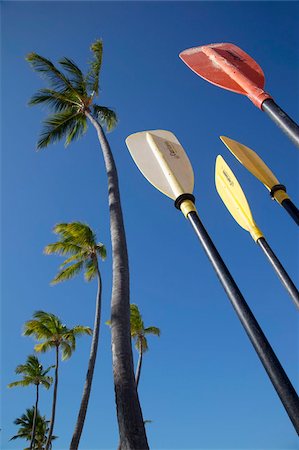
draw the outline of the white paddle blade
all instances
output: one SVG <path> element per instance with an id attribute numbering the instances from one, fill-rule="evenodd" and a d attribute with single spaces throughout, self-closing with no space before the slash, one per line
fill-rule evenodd
<path id="1" fill-rule="evenodd" d="M 219 154 L 216 159 L 215 176 L 216 189 L 218 193 L 231 214 L 240 226 L 250 233 L 255 240 L 262 236 L 262 234 L 256 225 L 252 216 L 252 214 L 246 198 L 241 187 L 232 171 L 223 158 Z"/>
<path id="2" fill-rule="evenodd" d="M 248 147 L 234 140 L 224 136 L 219 136 L 222 141 L 231 152 L 239 161 L 242 164 L 258 179 L 266 186 L 269 191 L 271 190 L 273 186 L 279 184 L 278 180 L 272 172 L 264 162 L 259 156 L 259 155 Z"/>
<path id="3" fill-rule="evenodd" d="M 128 136 L 126 140 L 126 144 L 136 165 L 148 181 L 164 194 L 175 200 L 176 198 L 185 193 L 192 194 L 194 186 L 194 176 L 191 164 L 183 148 L 177 138 L 172 132 L 164 130 L 155 130 L 139 132 Z"/>

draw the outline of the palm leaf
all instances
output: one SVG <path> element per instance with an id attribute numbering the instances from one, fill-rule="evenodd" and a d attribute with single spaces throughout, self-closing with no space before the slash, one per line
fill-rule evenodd
<path id="1" fill-rule="evenodd" d="M 62 342 L 61 344 L 62 356 L 62 360 L 64 360 L 69 359 L 72 355 L 72 354 L 75 349 L 75 345 L 73 348 L 69 343 L 65 342 Z"/>
<path id="2" fill-rule="evenodd" d="M 71 84 L 75 87 L 76 91 L 80 93 L 82 96 L 86 97 L 87 95 L 86 85 L 84 77 L 82 72 L 78 66 L 70 59 L 66 57 L 63 57 L 60 61 L 59 59 L 59 64 L 65 69 L 70 77 Z"/>
<path id="3" fill-rule="evenodd" d="M 117 118 L 116 113 L 112 110 L 104 106 L 93 104 L 92 106 L 93 110 L 93 114 L 97 119 L 100 123 L 102 125 L 106 127 L 108 132 L 113 130 L 115 127 L 117 123 Z"/>
<path id="4" fill-rule="evenodd" d="M 19 386 L 24 387 L 26 387 L 32 384 L 32 380 L 25 377 L 24 378 L 23 380 L 16 381 L 8 384 L 9 389 L 10 388 Z"/>
<path id="5" fill-rule="evenodd" d="M 106 248 L 103 243 L 98 243 L 96 246 L 96 250 L 99 255 L 103 261 L 104 260 L 105 260 L 107 256 L 107 253 Z"/>
<path id="6" fill-rule="evenodd" d="M 69 108 L 61 112 L 59 112 L 48 117 L 44 122 L 44 128 L 41 134 L 41 137 L 37 144 L 37 148 L 40 149 L 47 147 L 50 143 L 54 143 L 58 141 L 63 137 L 68 135 L 73 129 L 78 119 L 82 114 L 81 113 Z M 67 146 L 67 143 L 64 144 Z"/>
<path id="7" fill-rule="evenodd" d="M 91 259 L 85 262 L 85 271 L 84 276 L 85 280 L 89 282 L 90 281 L 97 276 L 97 264 Z"/>
<path id="8" fill-rule="evenodd" d="M 65 146 L 66 147 L 72 142 L 79 139 L 79 138 L 85 134 L 88 128 L 87 121 L 86 117 L 82 115 L 79 115 L 73 127 L 67 135 L 66 137 Z"/>
<path id="9" fill-rule="evenodd" d="M 91 45 L 90 49 L 93 53 L 93 58 L 89 64 L 89 70 L 86 77 L 86 85 L 89 90 L 94 94 L 98 95 L 99 91 L 99 76 L 101 68 L 102 63 L 103 49 L 103 45 L 102 40 L 97 40 Z"/>
<path id="10" fill-rule="evenodd" d="M 38 320 L 30 320 L 25 323 L 23 335 L 25 336 L 29 336 L 34 335 L 38 339 L 42 339 L 46 337 L 50 338 L 52 336 L 52 332 L 48 326 L 44 323 L 42 323 Z"/>
<path id="11" fill-rule="evenodd" d="M 45 88 L 47 89 L 41 89 L 34 94 L 29 101 L 29 105 L 31 106 L 44 103 L 53 108 L 57 113 L 71 107 L 82 108 L 82 102 L 75 96 L 68 92 L 64 93 Z"/>
<path id="12" fill-rule="evenodd" d="M 59 266 L 61 270 L 62 269 L 65 267 L 65 266 L 74 261 L 84 261 L 89 257 L 89 253 L 85 251 L 81 251 L 77 253 L 68 258 Z"/>
<path id="13" fill-rule="evenodd" d="M 80 272 L 83 266 L 83 261 L 78 261 L 80 262 L 75 263 L 60 271 L 52 281 L 51 284 L 57 284 L 57 283 L 65 281 L 72 278 Z"/>
<path id="14" fill-rule="evenodd" d="M 150 327 L 148 327 L 144 329 L 144 333 L 147 334 L 152 334 L 158 336 L 160 336 L 160 329 L 156 327 L 152 326 Z"/>
<path id="15" fill-rule="evenodd" d="M 49 377 L 44 377 L 44 379 L 39 383 L 47 389 L 49 389 L 51 386 L 53 382 L 53 377 L 47 376 Z M 54 365 L 53 367 L 55 367 Z"/>
<path id="16" fill-rule="evenodd" d="M 80 247 L 72 242 L 73 243 L 70 243 L 62 241 L 58 241 L 58 242 L 50 244 L 47 245 L 44 249 L 44 253 L 47 254 L 51 254 L 56 253 L 59 255 L 63 256 L 68 254 L 75 255 L 79 254 L 81 250 L 81 247 Z"/>
<path id="17" fill-rule="evenodd" d="M 26 59 L 34 70 L 40 73 L 43 78 L 47 78 L 52 86 L 57 90 L 57 89 L 63 92 L 67 90 L 73 92 L 76 96 L 77 93 L 71 82 L 62 72 L 57 69 L 51 61 L 33 52 L 27 55 Z"/>
<path id="18" fill-rule="evenodd" d="M 39 353 L 44 353 L 48 351 L 50 349 L 54 347 L 55 347 L 56 343 L 55 345 L 54 341 L 46 341 L 35 345 L 34 348 L 35 351 Z"/>
<path id="19" fill-rule="evenodd" d="M 92 335 L 92 329 L 90 327 L 79 325 L 77 325 L 72 328 L 72 332 L 74 335 L 75 336 L 79 336 L 87 334 L 88 335 Z"/>

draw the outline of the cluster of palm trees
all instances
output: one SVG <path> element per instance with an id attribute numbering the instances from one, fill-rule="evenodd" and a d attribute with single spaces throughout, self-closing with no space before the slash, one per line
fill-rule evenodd
<path id="1" fill-rule="evenodd" d="M 149 449 L 137 390 L 142 366 L 143 354 L 148 348 L 146 335 L 150 333 L 159 336 L 161 331 L 155 327 L 145 328 L 137 305 L 130 305 L 129 284 L 129 270 L 127 250 L 116 165 L 103 126 L 109 131 L 118 123 L 115 112 L 104 106 L 96 104 L 94 100 L 99 94 L 99 77 L 102 63 L 103 45 L 101 40 L 97 40 L 91 46 L 92 57 L 86 74 L 71 60 L 65 57 L 59 60 L 59 67 L 55 66 L 51 61 L 35 53 L 30 53 L 26 58 L 32 68 L 48 81 L 48 87 L 37 91 L 30 100 L 31 105 L 46 104 L 53 113 L 46 118 L 37 147 L 41 149 L 64 138 L 66 146 L 86 132 L 89 123 L 95 128 L 104 160 L 107 178 L 112 252 L 112 277 L 111 318 L 109 322 L 111 329 L 113 369 L 116 408 L 120 439 L 119 448 L 123 450 L 140 449 Z M 71 450 L 78 449 L 85 419 L 92 384 L 100 331 L 102 282 L 99 267 L 99 257 L 105 260 L 106 250 L 103 244 L 97 242 L 95 234 L 88 225 L 81 222 L 59 223 L 53 228 L 58 237 L 57 242 L 45 246 L 45 254 L 56 254 L 66 257 L 52 283 L 55 284 L 72 278 L 83 270 L 86 281 L 96 279 L 98 287 L 96 299 L 95 318 L 93 330 L 86 326 L 78 325 L 72 328 L 66 327 L 56 315 L 42 311 L 35 312 L 32 319 L 26 322 L 24 328 L 24 335 L 34 337 L 38 341 L 34 348 L 36 352 L 44 352 L 55 348 L 55 364 L 45 370 L 35 355 L 28 356 L 26 364 L 16 367 L 16 373 L 23 374 L 23 379 L 10 384 L 10 387 L 19 385 L 26 386 L 32 384 L 36 385 L 36 399 L 35 406 L 14 422 L 21 426 L 18 433 L 11 439 L 24 438 L 30 441 L 30 450 L 44 449 L 49 450 L 55 437 L 53 434 L 56 409 L 60 353 L 62 360 L 70 357 L 76 346 L 76 337 L 85 334 L 92 335 L 91 349 L 79 413 L 70 445 Z M 40 414 L 38 409 L 39 391 L 40 384 L 48 389 L 54 382 L 52 411 L 50 421 Z M 139 355 L 136 373 L 134 369 L 131 340 L 134 338 Z M 46 374 L 54 368 L 54 379 Z"/>

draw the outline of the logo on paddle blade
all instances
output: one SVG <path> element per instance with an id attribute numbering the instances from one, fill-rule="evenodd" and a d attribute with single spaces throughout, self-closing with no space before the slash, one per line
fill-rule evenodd
<path id="1" fill-rule="evenodd" d="M 229 182 L 230 186 L 234 186 L 234 182 L 232 181 L 230 177 L 225 170 L 223 170 L 223 174 L 227 180 Z"/>
<path id="2" fill-rule="evenodd" d="M 167 148 L 169 152 L 170 156 L 174 157 L 174 158 L 178 159 L 180 158 L 177 153 L 177 152 L 170 142 L 169 141 L 165 141 L 165 145 Z"/>

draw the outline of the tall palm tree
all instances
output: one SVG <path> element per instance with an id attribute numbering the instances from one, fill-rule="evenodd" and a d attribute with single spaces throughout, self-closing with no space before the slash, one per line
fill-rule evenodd
<path id="1" fill-rule="evenodd" d="M 15 435 L 9 440 L 22 439 L 31 440 L 33 425 L 36 421 L 36 428 L 34 446 L 31 448 L 34 450 L 43 450 L 46 442 L 47 434 L 49 429 L 48 426 L 49 422 L 45 416 L 41 416 L 38 409 L 35 411 L 34 407 L 26 409 L 25 413 L 14 421 L 14 425 L 21 425 L 16 435 Z M 52 435 L 52 436 L 51 441 L 58 438 Z M 52 441 L 49 448 L 52 449 Z M 29 450 L 29 448 L 24 449 Z"/>
<path id="2" fill-rule="evenodd" d="M 65 137 L 65 145 L 69 145 L 74 140 L 83 135 L 87 129 L 88 121 L 95 129 L 97 134 L 104 159 L 108 182 L 108 195 L 110 215 L 110 228 L 112 248 L 113 276 L 113 281 L 111 302 L 112 348 L 114 382 L 120 439 L 124 450 L 134 448 L 148 449 L 148 445 L 138 396 L 134 376 L 134 372 L 130 333 L 130 308 L 129 285 L 129 272 L 127 248 L 120 197 L 117 172 L 112 152 L 104 132 L 103 125 L 110 131 L 116 123 L 116 115 L 111 109 L 94 103 L 94 99 L 99 93 L 99 76 L 102 63 L 103 45 L 101 40 L 97 40 L 92 44 L 91 49 L 93 55 L 86 76 L 73 61 L 65 57 L 59 61 L 62 70 L 58 69 L 51 61 L 35 53 L 31 53 L 27 56 L 27 60 L 36 71 L 46 78 L 49 83 L 49 88 L 39 90 L 30 101 L 30 105 L 46 104 L 55 112 L 44 121 L 44 129 L 38 144 L 39 149 L 47 147 L 50 143 L 55 142 Z"/>
<path id="3" fill-rule="evenodd" d="M 62 361 L 63 360 L 70 358 L 76 347 L 76 337 L 85 334 L 91 335 L 93 331 L 89 327 L 78 325 L 72 328 L 67 328 L 58 317 L 53 314 L 42 311 L 38 311 L 33 314 L 33 319 L 26 322 L 24 326 L 24 336 L 34 336 L 37 340 L 41 340 L 42 342 L 35 345 L 34 350 L 37 352 L 45 352 L 53 348 L 55 349 L 56 358 L 55 365 L 55 373 L 52 411 L 48 435 L 45 447 L 45 450 L 49 450 L 54 427 L 56 408 L 58 380 L 59 358 L 59 351 L 61 350 Z"/>
<path id="4" fill-rule="evenodd" d="M 98 287 L 97 291 L 95 317 L 94 322 L 93 335 L 84 388 L 78 416 L 70 446 L 71 450 L 75 450 L 78 448 L 81 435 L 83 428 L 90 395 L 98 346 L 100 328 L 101 312 L 101 298 L 102 288 L 101 277 L 98 264 L 98 256 L 102 259 L 106 259 L 106 251 L 105 246 L 101 243 L 97 243 L 96 236 L 89 227 L 90 226 L 79 222 L 57 224 L 54 228 L 54 232 L 60 237 L 57 242 L 47 245 L 43 251 L 47 254 L 51 254 L 55 253 L 64 256 L 69 256 L 61 265 L 59 272 L 53 280 L 51 284 L 56 284 L 74 277 L 81 271 L 84 270 L 85 280 L 89 281 L 96 278 Z"/>
<path id="5" fill-rule="evenodd" d="M 36 389 L 36 398 L 34 410 L 31 434 L 30 450 L 33 449 L 34 445 L 36 428 L 37 415 L 39 398 L 39 387 L 40 385 L 48 389 L 49 389 L 54 379 L 46 374 L 55 366 L 51 366 L 46 369 L 44 369 L 42 365 L 38 359 L 35 355 L 29 355 L 27 359 L 25 364 L 18 365 L 15 370 L 15 374 L 23 374 L 23 379 L 18 381 L 13 382 L 8 385 L 9 388 L 20 386 L 25 387 L 31 385 L 35 385 Z"/>
<path id="6" fill-rule="evenodd" d="M 137 389 L 139 383 L 142 365 L 143 358 L 143 354 L 148 350 L 147 335 L 152 334 L 160 337 L 160 329 L 154 326 L 146 327 L 145 328 L 144 323 L 138 307 L 136 304 L 131 304 L 130 308 L 131 312 L 130 320 L 131 326 L 131 334 L 132 338 L 135 342 L 135 346 L 139 354 L 139 357 L 137 365 L 135 377 Z"/>

